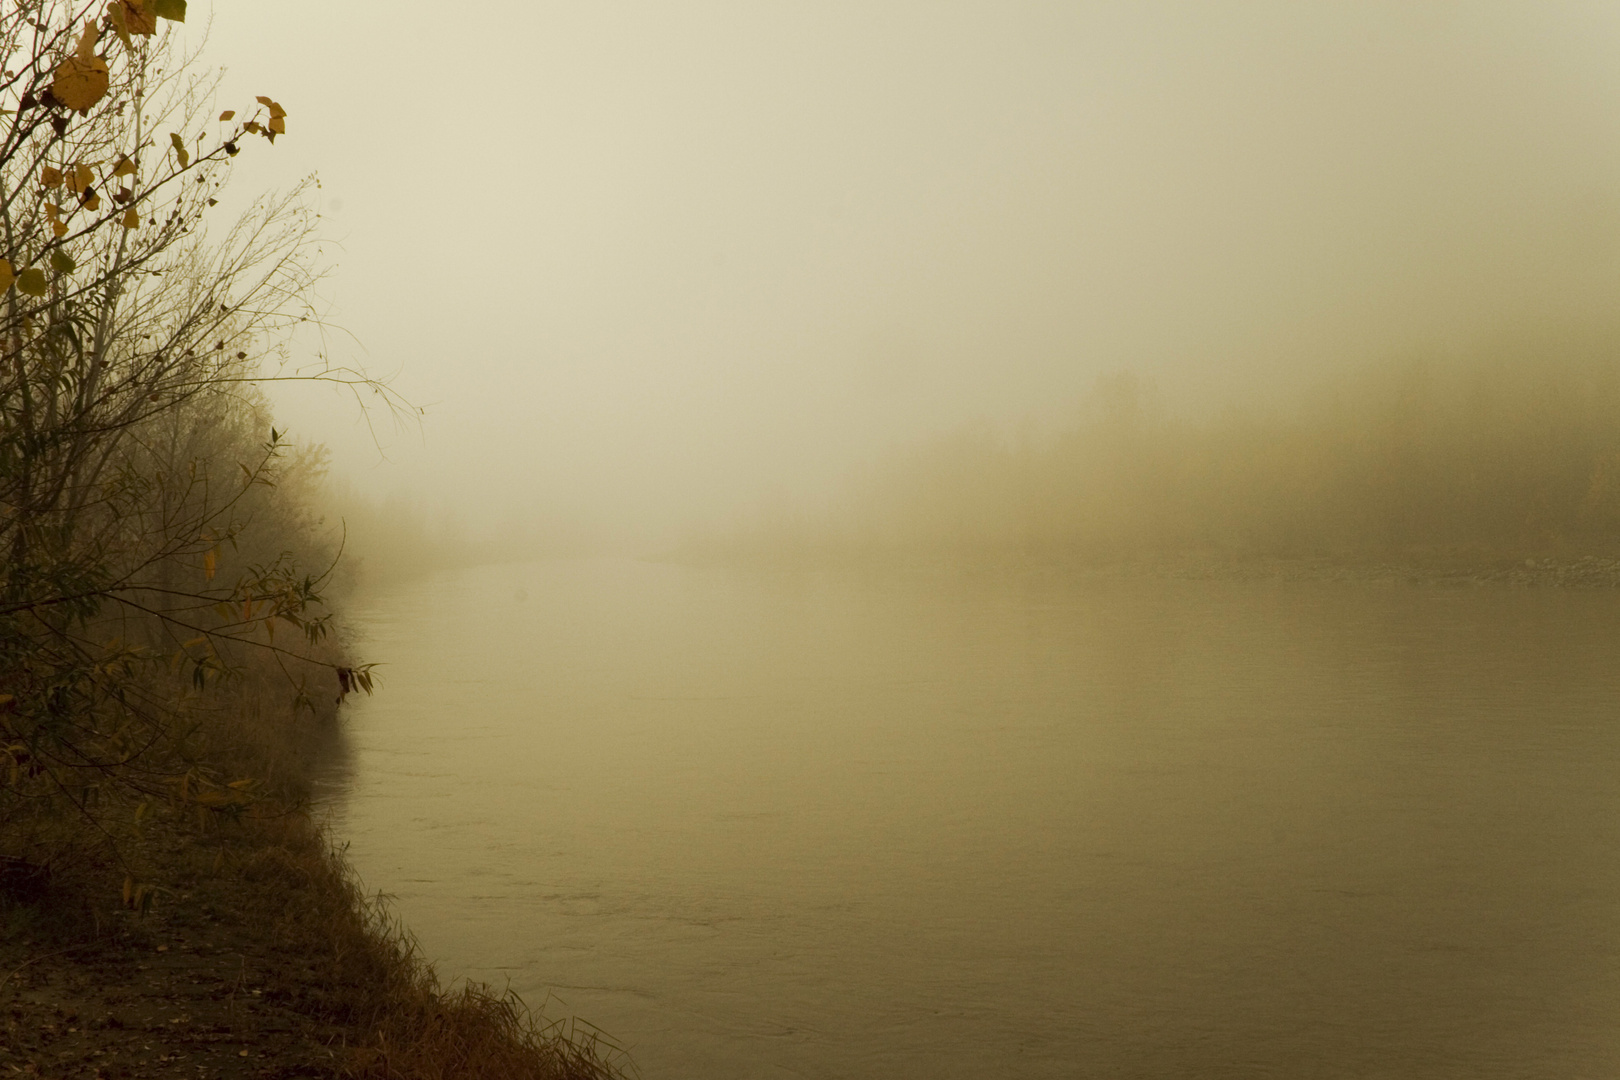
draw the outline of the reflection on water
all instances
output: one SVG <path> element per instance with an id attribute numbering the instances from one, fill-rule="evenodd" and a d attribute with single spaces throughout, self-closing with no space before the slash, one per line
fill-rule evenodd
<path id="1" fill-rule="evenodd" d="M 1598 592 L 1156 581 L 1032 582 L 775 577 L 624 561 L 489 567 L 421 580 L 370 597 L 360 610 L 366 656 L 386 660 L 384 691 L 352 712 L 353 773 L 332 812 L 367 885 L 390 893 L 443 974 L 508 982 L 534 1004 L 550 995 L 618 1037 L 650 1078 L 861 1077 L 1572 1077 L 1620 1073 L 1620 597 Z"/>

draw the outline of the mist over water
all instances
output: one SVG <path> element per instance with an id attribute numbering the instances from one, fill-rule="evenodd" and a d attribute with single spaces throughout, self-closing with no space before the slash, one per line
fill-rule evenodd
<path id="1" fill-rule="evenodd" d="M 290 344 L 286 363 L 360 361 L 424 411 L 403 419 L 326 394 L 273 391 L 279 424 L 332 451 L 321 512 L 345 542 L 346 629 L 384 688 L 353 710 L 328 809 L 367 884 L 388 891 L 445 976 L 487 978 L 603 1026 L 651 1076 L 1568 1077 L 1620 1068 L 1615 668 L 1620 499 L 1620 7 L 1596 4 L 749 2 L 343 6 L 288 0 L 275 13 L 221 3 L 210 30 L 233 80 L 286 104 L 289 131 L 238 180 L 250 192 L 320 169 L 329 321 Z M 1581 580 L 1593 590 L 1489 586 Z"/>
<path id="2" fill-rule="evenodd" d="M 596 1023 L 625 1044 L 648 1077 L 1241 1076 L 1553 1077 L 1606 1074 L 1619 1064 L 1620 938 L 1615 639 L 1617 599 L 1608 591 L 1436 588 L 1355 584 L 750 573 L 620 561 L 504 565 L 428 577 L 372 595 L 359 611 L 368 650 L 390 658 L 385 692 L 354 712 L 352 778 L 332 810 L 367 885 L 389 892 L 445 976 L 488 978 Z"/>
<path id="3" fill-rule="evenodd" d="M 289 135 L 233 185 L 248 193 L 318 168 L 334 273 L 323 289 L 336 330 L 301 347 L 365 362 L 427 411 L 423 427 L 357 423 L 352 401 L 319 394 L 277 400 L 294 436 L 332 444 L 335 470 L 368 496 L 410 499 L 427 518 L 455 515 L 470 534 L 565 536 L 570 543 L 659 551 L 690 534 L 817 507 L 839 494 L 850 472 L 965 425 L 1050 434 L 1073 426 L 1098 378 L 1125 369 L 1157 384 L 1173 416 L 1286 405 L 1354 370 L 1402 360 L 1497 357 L 1503 339 L 1524 345 L 1515 363 L 1540 364 L 1574 335 L 1612 334 L 1620 274 L 1619 15 L 1594 4 L 976 3 L 819 4 L 813 9 L 742 3 L 487 4 L 466 13 L 405 4 L 391 14 L 292 0 L 273 21 L 242 5 L 218 5 L 210 45 L 231 60 L 231 84 L 274 92 L 290 109 Z"/>

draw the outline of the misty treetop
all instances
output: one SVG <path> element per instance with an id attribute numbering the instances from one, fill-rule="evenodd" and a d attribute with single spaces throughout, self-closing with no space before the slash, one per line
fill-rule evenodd
<path id="1" fill-rule="evenodd" d="M 692 545 L 691 554 L 821 560 L 878 558 L 1095 563 L 1193 556 L 1435 562 L 1480 568 L 1532 558 L 1620 557 L 1620 348 L 1613 333 L 1547 331 L 1533 340 L 1459 357 L 1373 364 L 1328 378 L 1287 405 L 1250 405 L 1178 414 L 1166 406 L 1153 383 L 1127 371 L 1103 378 L 1069 425 L 1045 437 L 1010 438 L 986 426 L 960 429 L 877 461 L 851 480 L 842 498 L 825 513 L 765 522 L 751 532 Z"/>

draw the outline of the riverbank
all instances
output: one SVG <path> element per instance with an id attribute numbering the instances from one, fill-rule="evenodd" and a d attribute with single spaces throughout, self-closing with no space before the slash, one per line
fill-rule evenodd
<path id="1" fill-rule="evenodd" d="M 238 815 L 198 814 L 191 804 L 144 813 L 105 844 L 92 844 L 91 827 L 65 824 L 54 860 L 0 860 L 0 1074 L 108 1078 L 403 1078 L 500 1077 L 595 1080 L 620 1076 L 628 1066 L 594 1031 L 547 1020 L 496 988 L 473 984 L 444 988 L 378 899 L 367 896 L 321 829 L 285 800 L 264 796 Z M 284 773 L 277 785 L 296 792 L 304 778 Z M 332 720 L 328 719 L 281 728 L 288 733 Z"/>
<path id="2" fill-rule="evenodd" d="M 479 985 L 443 990 L 406 935 L 358 886 L 318 829 L 297 815 L 228 825 L 207 836 L 172 821 L 148 826 L 129 857 L 148 866 L 161 884 L 145 912 L 127 903 L 105 874 L 32 881 L 20 870 L 9 880 L 0 947 L 0 1007 L 6 1037 L 0 1040 L 0 1068 L 25 1075 L 103 1077 L 485 1077 L 597 1078 L 615 1075 L 611 1048 L 587 1031 L 547 1025 L 516 999 Z"/>
<path id="3" fill-rule="evenodd" d="M 18 861 L 0 863 L 0 1073 L 94 1077 L 425 1077 L 482 1076 L 603 1077 L 627 1067 L 588 1032 L 554 1028 L 496 990 L 475 987 L 444 993 L 403 932 L 370 901 L 310 819 L 295 808 L 305 802 L 311 748 L 336 729 L 337 718 L 303 716 L 290 726 L 241 709 L 235 723 L 259 737 L 256 745 L 236 727 L 219 732 L 216 745 L 237 747 L 232 773 L 273 777 L 280 794 L 261 799 L 236 818 L 156 807 L 116 838 L 135 881 L 157 887 L 143 913 L 140 897 L 122 895 L 126 871 L 103 852 L 60 864 L 49 877 Z M 976 572 L 1111 576 L 1142 575 L 1265 581 L 1348 581 L 1445 587 L 1608 588 L 1620 585 L 1620 559 L 1594 558 L 1483 561 L 1185 558 L 1060 568 L 1060 564 L 980 564 Z"/>
<path id="4" fill-rule="evenodd" d="M 663 561 L 696 566 L 734 566 L 766 570 L 854 571 L 886 574 L 1006 577 L 1034 580 L 1078 580 L 1156 578 L 1199 580 L 1398 583 L 1447 587 L 1490 586 L 1549 588 L 1620 588 L 1620 557 L 1608 554 L 1538 556 L 1437 553 L 1361 555 L 1296 555 L 1178 552 L 1107 558 L 1071 553 L 1058 548 L 953 550 L 907 549 L 803 548 L 783 551 L 678 551 Z"/>
<path id="5" fill-rule="evenodd" d="M 1409 1061 L 1455 1079 L 1602 1072 L 1620 1038 L 1601 1024 L 1617 967 L 1592 893 L 1620 876 L 1613 777 L 1619 757 L 1614 589 L 1320 580 L 1073 579 L 1032 574 L 709 568 L 610 558 L 509 564 L 444 572 L 358 598 L 368 652 L 391 661 L 385 694 L 355 712 L 341 830 L 367 880 L 401 895 L 400 909 L 445 971 L 512 983 L 538 1002 L 552 985 L 572 1009 L 626 1040 L 647 1077 L 978 1075 L 1216 1076 L 1387 1073 Z"/>
<path id="6" fill-rule="evenodd" d="M 1600 588 L 1620 587 L 1620 557 L 1586 555 L 1573 557 L 1508 557 L 1491 559 L 1448 556 L 1366 558 L 1254 556 L 1184 556 L 1150 562 L 1120 564 L 1124 572 L 1193 579 L 1250 580 L 1399 582 L 1445 586 L 1497 585 L 1527 587 Z"/>

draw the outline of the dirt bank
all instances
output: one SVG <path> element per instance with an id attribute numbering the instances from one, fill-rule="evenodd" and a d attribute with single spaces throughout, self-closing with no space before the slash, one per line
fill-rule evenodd
<path id="1" fill-rule="evenodd" d="M 309 821 L 296 815 L 196 825 L 159 818 L 124 846 L 123 857 L 159 886 L 145 912 L 127 903 L 115 867 L 79 865 L 49 876 L 15 862 L 0 870 L 0 1019 L 0 1075 L 101 1078 L 482 1077 L 611 1077 L 628 1065 L 591 1032 L 547 1025 L 516 1000 L 477 985 L 444 992 L 408 942 L 361 893 Z"/>

